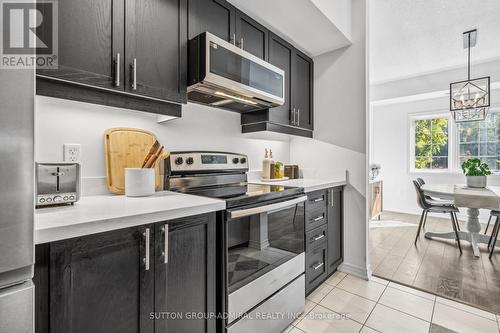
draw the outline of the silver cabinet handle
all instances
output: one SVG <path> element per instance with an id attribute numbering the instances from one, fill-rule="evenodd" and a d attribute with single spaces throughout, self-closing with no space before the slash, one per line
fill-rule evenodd
<path id="1" fill-rule="evenodd" d="M 233 45 L 237 46 L 236 45 L 236 35 L 234 32 L 233 36 L 233 40 L 232 41 Z"/>
<path id="2" fill-rule="evenodd" d="M 295 108 L 293 108 L 292 111 L 292 125 L 295 125 L 296 118 L 295 115 Z"/>
<path id="3" fill-rule="evenodd" d="M 300 109 L 297 109 L 297 126 L 300 126 Z"/>
<path id="4" fill-rule="evenodd" d="M 137 90 L 137 60 L 138 59 L 134 58 L 133 63 L 129 66 L 131 66 L 131 73 L 132 77 L 131 86 L 132 90 Z"/>
<path id="5" fill-rule="evenodd" d="M 243 36 L 240 40 L 240 48 L 243 49 L 244 47 L 244 41 Z"/>
<path id="6" fill-rule="evenodd" d="M 169 251 L 169 238 L 168 240 L 169 234 L 169 226 L 170 225 L 166 224 L 162 227 L 162 230 L 164 234 L 164 249 L 163 253 L 164 259 L 164 263 L 166 264 L 168 263 Z"/>
<path id="7" fill-rule="evenodd" d="M 150 228 L 146 228 L 144 233 L 143 234 L 144 238 L 145 236 L 145 256 L 143 260 L 143 261 L 145 265 L 145 269 L 147 272 L 150 268 Z"/>
<path id="8" fill-rule="evenodd" d="M 320 216 L 319 216 L 315 218 L 313 218 L 313 221 L 316 222 L 321 220 L 324 219 L 324 215 Z"/>
<path id="9" fill-rule="evenodd" d="M 331 189 L 330 202 L 331 207 L 334 207 L 334 203 L 333 196 L 334 192 L 333 189 Z"/>
<path id="10" fill-rule="evenodd" d="M 319 197 L 321 198 L 317 198 L 312 201 L 315 202 L 315 203 L 324 201 L 324 197 Z"/>
<path id="11" fill-rule="evenodd" d="M 66 174 L 63 172 L 54 172 L 50 174 L 53 176 L 56 177 L 64 176 Z"/>
<path id="12" fill-rule="evenodd" d="M 324 264 L 322 261 L 321 263 L 319 263 L 316 265 L 312 266 L 313 269 L 316 270 L 320 269 Z"/>
<path id="13" fill-rule="evenodd" d="M 115 87 L 119 87 L 120 85 L 120 53 L 117 53 L 115 63 L 115 80 L 114 85 Z"/>
<path id="14" fill-rule="evenodd" d="M 325 236 L 323 233 L 322 235 L 314 236 L 313 239 L 315 241 L 317 241 L 325 237 Z"/>

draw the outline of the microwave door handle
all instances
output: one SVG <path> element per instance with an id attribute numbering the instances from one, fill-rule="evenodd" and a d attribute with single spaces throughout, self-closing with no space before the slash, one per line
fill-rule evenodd
<path id="1" fill-rule="evenodd" d="M 283 209 L 288 207 L 293 206 L 306 201 L 308 196 L 302 196 L 300 197 L 285 201 L 251 208 L 228 211 L 228 215 L 230 219 L 234 219 L 253 215 Z"/>

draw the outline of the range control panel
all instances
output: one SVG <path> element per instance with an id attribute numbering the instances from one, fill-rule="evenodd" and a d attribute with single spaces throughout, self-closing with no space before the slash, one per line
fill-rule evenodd
<path id="1" fill-rule="evenodd" d="M 246 155 L 241 154 L 217 152 L 171 152 L 169 159 L 169 168 L 172 173 L 178 173 L 198 171 L 201 172 L 210 172 L 234 170 L 248 171 L 248 159 Z"/>

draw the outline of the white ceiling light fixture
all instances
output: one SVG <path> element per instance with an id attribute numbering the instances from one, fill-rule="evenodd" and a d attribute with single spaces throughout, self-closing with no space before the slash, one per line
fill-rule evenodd
<path id="1" fill-rule="evenodd" d="M 475 29 L 463 33 L 463 47 L 468 49 L 468 62 L 467 66 L 468 72 L 468 78 L 464 81 L 455 82 L 450 84 L 450 110 L 456 123 L 457 122 L 480 121 L 485 119 L 490 105 L 490 77 L 471 79 L 470 49 L 476 45 L 477 37 L 477 30 Z"/>

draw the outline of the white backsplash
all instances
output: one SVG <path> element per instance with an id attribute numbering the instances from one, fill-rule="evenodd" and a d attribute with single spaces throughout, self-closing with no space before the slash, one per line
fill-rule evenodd
<path id="1" fill-rule="evenodd" d="M 36 161 L 51 162 L 63 161 L 63 143 L 80 143 L 82 148 L 82 195 L 89 195 L 105 193 L 104 131 L 108 128 L 117 127 L 129 127 L 145 129 L 154 133 L 162 144 L 170 151 L 191 150 L 211 150 L 241 153 L 248 155 L 250 170 L 261 170 L 264 148 L 271 148 L 276 159 L 288 164 L 290 159 L 290 145 L 288 141 L 261 140 L 241 133 L 240 117 L 238 113 L 220 110 L 195 104 L 184 105 L 182 118 L 160 124 L 156 123 L 157 116 L 153 114 L 47 97 L 37 96 L 35 100 L 35 141 Z"/>

